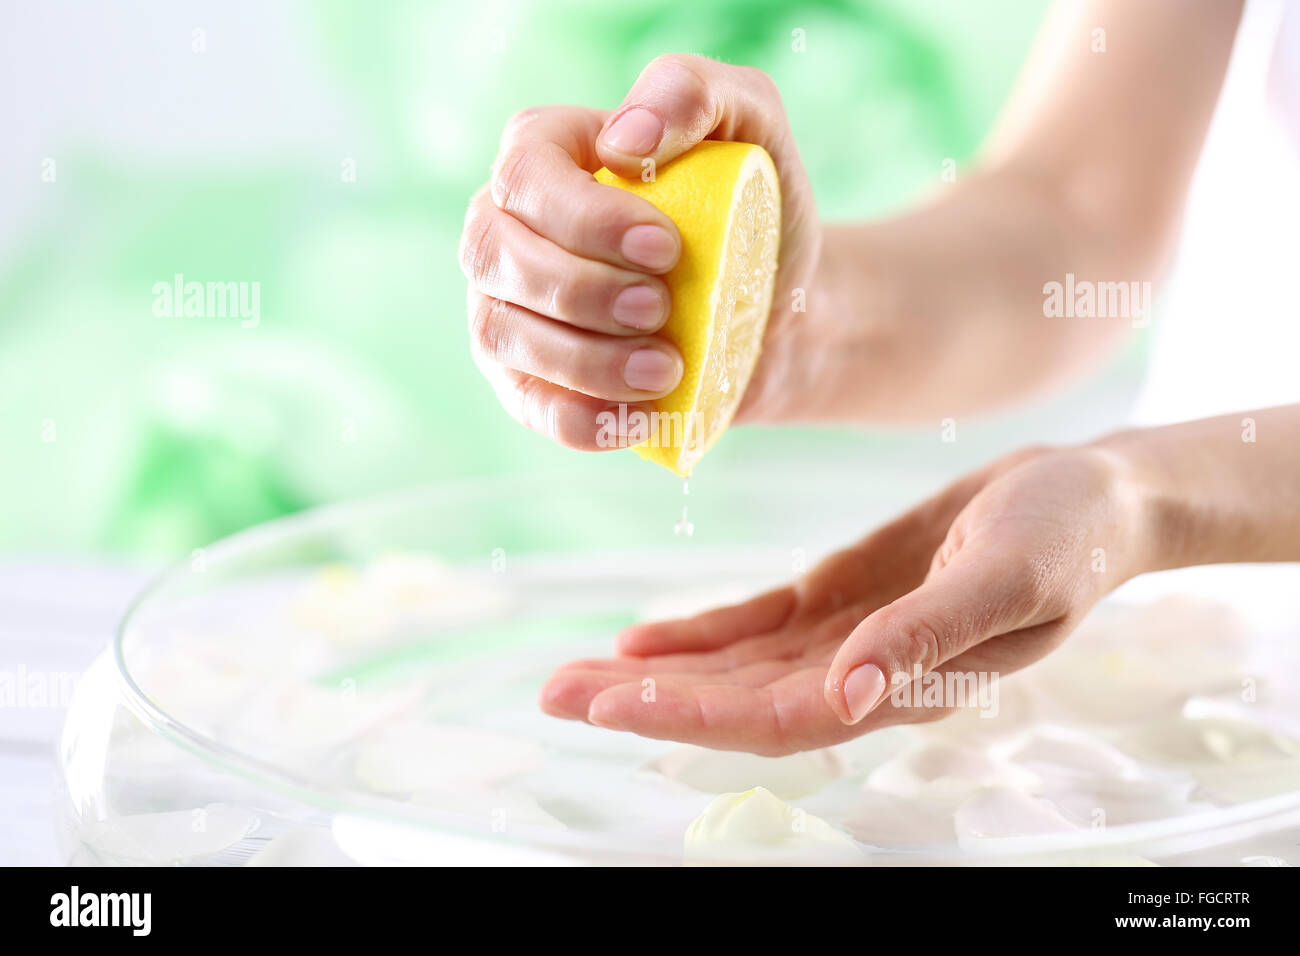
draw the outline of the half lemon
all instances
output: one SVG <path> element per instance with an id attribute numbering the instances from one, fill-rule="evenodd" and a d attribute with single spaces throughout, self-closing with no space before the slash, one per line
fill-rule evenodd
<path id="1" fill-rule="evenodd" d="M 780 189 L 775 167 L 764 148 L 744 143 L 705 141 L 657 171 L 650 181 L 624 179 L 603 168 L 594 175 L 597 181 L 633 192 L 651 202 L 675 223 L 683 239 L 680 262 L 664 278 L 672 296 L 672 312 L 661 332 L 679 348 L 684 360 L 684 374 L 676 390 L 658 401 L 643 430 L 639 420 L 629 423 L 629 440 L 639 455 L 686 477 L 731 422 L 759 357 L 772 299 L 778 261 L 781 221 Z"/>

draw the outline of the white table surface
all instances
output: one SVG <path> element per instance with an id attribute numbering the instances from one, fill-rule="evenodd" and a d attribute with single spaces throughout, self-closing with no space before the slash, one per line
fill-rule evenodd
<path id="1" fill-rule="evenodd" d="M 8 565 L 0 565 L 0 673 L 12 680 L 35 673 L 45 678 L 79 674 L 107 644 L 130 601 L 142 590 L 154 572 L 143 569 L 84 565 Z M 52 799 L 58 782 L 56 748 L 68 701 L 59 699 L 37 707 L 21 701 L 12 704 L 0 698 L 0 865 L 56 865 L 64 862 L 56 844 Z"/>

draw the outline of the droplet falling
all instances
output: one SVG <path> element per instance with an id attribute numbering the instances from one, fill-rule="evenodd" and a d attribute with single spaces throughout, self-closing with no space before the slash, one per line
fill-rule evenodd
<path id="1" fill-rule="evenodd" d="M 687 507 L 683 506 L 681 519 L 674 525 L 674 534 L 679 537 L 683 536 L 692 537 L 694 529 L 694 524 L 688 520 Z"/>

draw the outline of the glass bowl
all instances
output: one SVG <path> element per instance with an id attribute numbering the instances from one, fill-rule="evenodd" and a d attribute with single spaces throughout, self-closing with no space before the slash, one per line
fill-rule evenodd
<path id="1" fill-rule="evenodd" d="M 792 471 L 756 477 L 716 470 L 690 485 L 642 465 L 616 471 L 618 482 L 536 477 L 445 484 L 317 510 L 269 523 L 195 552 L 134 602 L 113 643 L 79 682 L 62 738 L 61 840 L 69 861 L 82 864 L 541 863 L 661 864 L 750 862 L 855 863 L 1280 863 L 1294 849 L 1300 818 L 1300 750 L 1290 749 L 1296 696 L 1270 678 L 1296 627 L 1297 568 L 1234 569 L 1218 590 L 1239 596 L 1242 574 L 1264 580 L 1250 597 L 1223 602 L 1193 572 L 1160 575 L 1105 602 L 1055 656 L 999 684 L 999 714 L 968 712 L 938 723 L 883 730 L 828 751 L 777 760 L 714 753 L 546 717 L 535 704 L 541 681 L 567 659 L 608 655 L 613 634 L 632 621 L 701 610 L 789 579 L 928 492 L 938 478 L 879 470 L 867 481 Z M 853 842 L 848 860 L 841 845 L 728 846 L 684 841 L 689 825 L 721 794 L 759 786 Z M 991 752 L 999 770 L 954 774 L 944 760 Z M 1199 647 L 1166 672 L 1171 647 Z"/>

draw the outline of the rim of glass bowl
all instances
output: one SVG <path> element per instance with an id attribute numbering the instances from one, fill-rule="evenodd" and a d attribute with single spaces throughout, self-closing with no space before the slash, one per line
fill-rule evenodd
<path id="1" fill-rule="evenodd" d="M 327 789 L 296 773 L 250 755 L 191 728 L 155 704 L 137 684 L 128 667 L 124 643 L 138 615 L 175 580 L 191 571 L 188 563 L 180 559 L 156 576 L 130 603 L 114 633 L 112 648 L 115 671 L 129 709 L 150 729 L 218 768 L 316 808 L 442 834 L 450 840 L 503 849 L 617 862 L 682 862 L 681 848 L 665 849 L 660 841 L 632 842 L 621 836 L 621 845 L 611 848 L 602 834 L 519 825 L 511 829 L 525 840 L 469 828 L 473 819 L 355 789 Z M 1169 856 L 1223 846 L 1289 825 L 1300 825 L 1300 790 L 1233 805 L 1155 820 L 1058 833 L 997 839 L 964 848 L 955 842 L 905 850 L 864 851 L 864 863 L 901 864 L 935 862 L 967 864 L 1026 861 L 1065 854 L 1097 855 L 1121 849 L 1127 854 Z M 524 476 L 440 481 L 311 508 L 264 522 L 220 539 L 203 548 L 207 562 L 228 561 L 301 535 L 344 526 L 410 508 L 436 497 L 466 503 L 515 491 Z M 573 485 L 570 476 L 528 476 L 531 485 Z M 747 483 L 783 488 L 786 478 L 746 477 Z"/>

